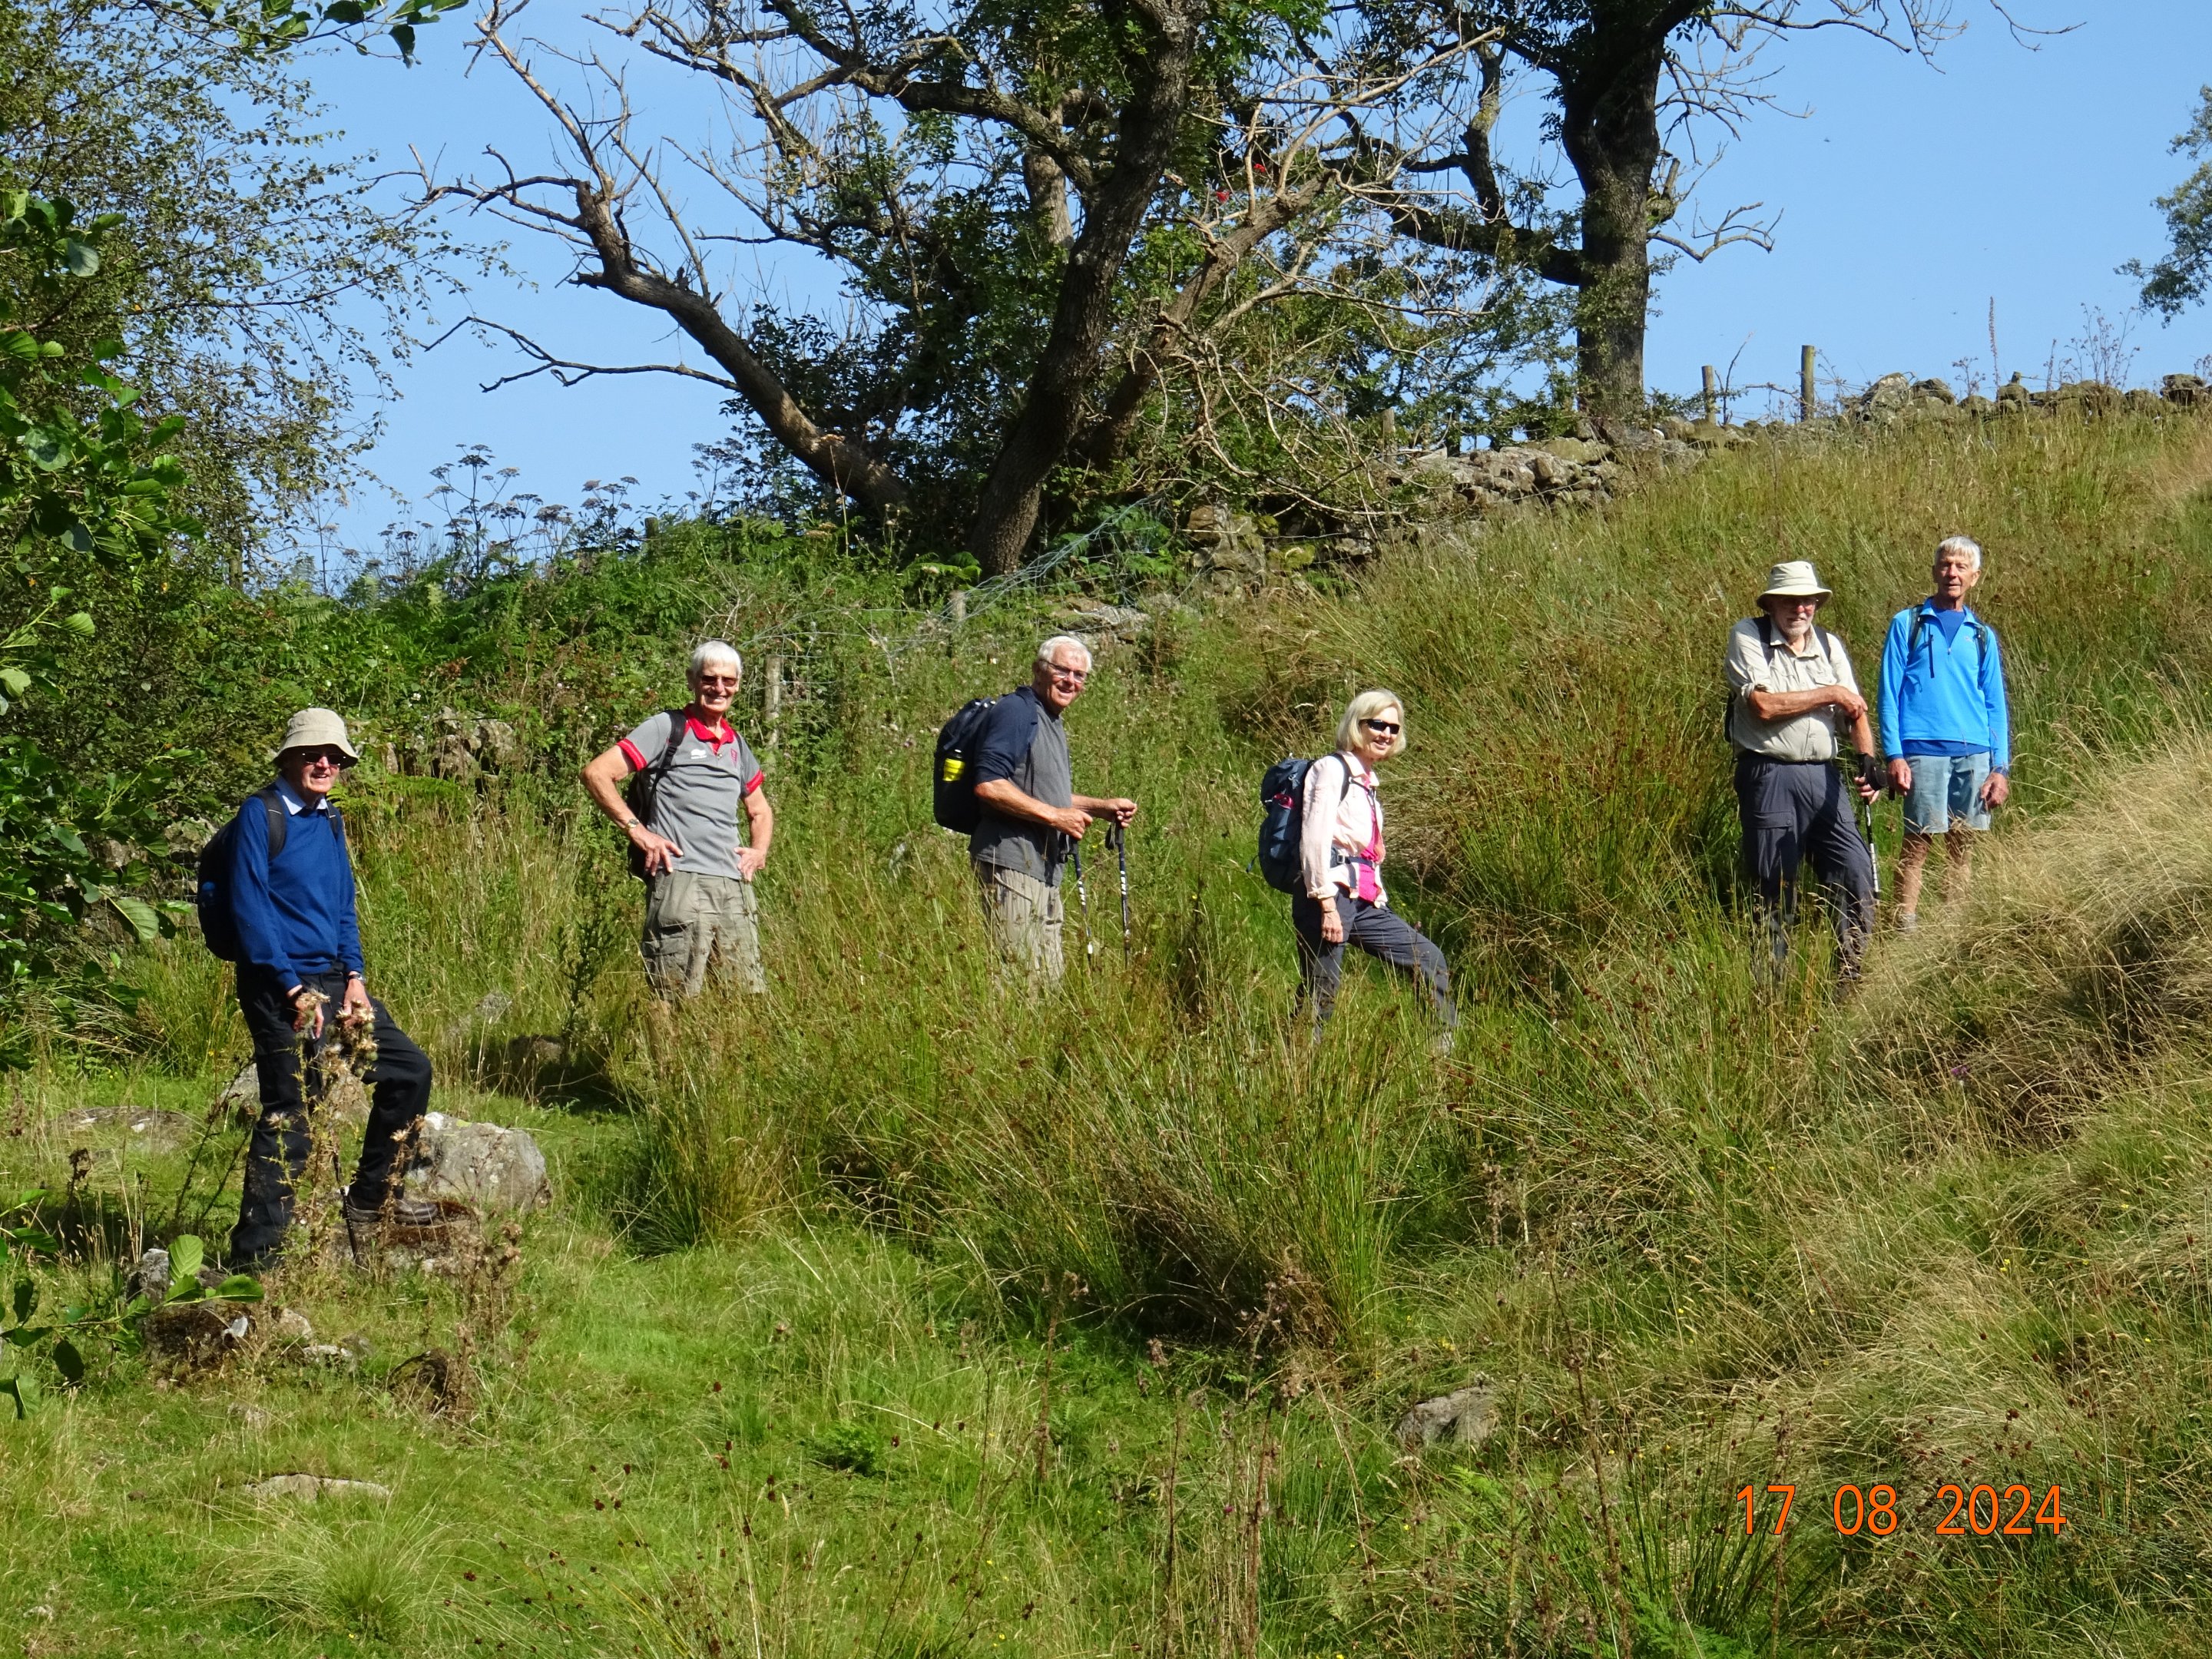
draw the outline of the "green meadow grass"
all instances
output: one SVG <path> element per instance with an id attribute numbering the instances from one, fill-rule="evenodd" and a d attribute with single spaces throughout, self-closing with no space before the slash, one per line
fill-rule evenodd
<path id="1" fill-rule="evenodd" d="M 363 775 L 349 788 L 374 983 L 438 1061 L 447 1109 L 531 1127 L 555 1163 L 556 1207 L 526 1224 L 519 1279 L 282 1273 L 274 1297 L 371 1351 L 358 1368 L 303 1369 L 272 1348 L 182 1379 L 118 1358 L 69 1400 L 0 1434 L 0 1611 L 33 1653 L 556 1652 L 668 1655 L 2177 1655 L 2203 1651 L 2211 1204 L 2203 1039 L 2212 856 L 2203 676 L 2212 632 L 2212 440 L 2193 422 L 2126 422 L 1747 447 L 1585 515 L 1534 516 L 1401 546 L 1346 586 L 1162 620 L 1146 642 L 1107 653 L 1070 722 L 1080 787 L 1138 798 L 1128 959 L 1110 860 L 1087 865 L 1091 942 L 1054 996 L 1006 983 L 984 945 L 957 845 L 927 823 L 930 736 L 960 698 L 1012 683 L 1044 618 L 981 618 L 961 639 L 848 670 L 769 757 L 778 839 L 763 892 L 772 994 L 655 1017 L 631 948 L 640 899 L 605 827 L 578 811 L 568 755 L 489 796 Z M 2018 791 L 1963 909 L 1880 943 L 1866 991 L 1838 1006 L 1812 923 L 1790 985 L 1755 996 L 1734 894 L 1716 653 L 1773 559 L 1811 556 L 1838 598 L 1825 616 L 1871 682 L 1886 617 L 1917 593 L 1936 540 L 1965 529 L 1990 551 L 1977 604 L 2003 635 L 2015 707 Z M 1406 699 L 1412 749 L 1386 777 L 1394 899 L 1449 948 L 1467 1018 L 1455 1057 L 1432 1061 L 1418 1002 L 1363 972 L 1317 1043 L 1289 1017 L 1295 976 L 1283 902 L 1244 871 L 1264 764 L 1320 745 L 1348 692 L 1379 683 Z M 125 1101 L 199 1115 L 245 1048 L 221 970 L 180 943 L 140 958 L 139 1049 L 123 1069 L 74 1071 L 62 1054 L 17 1084 L 0 1175 L 64 1183 L 72 1108 Z M 56 1291 L 97 1294 L 140 1242 L 228 1224 L 238 1128 L 153 1153 L 97 1133 Z M 1402 1451 L 1390 1430 L 1408 1403 L 1485 1378 L 1498 1427 L 1481 1445 Z M 2063 1528 L 1944 1534 L 1944 1485 L 2060 1491 Z M 390 1502 L 255 1504 L 241 1486 L 286 1470 L 376 1480 Z M 468 1386 L 441 1412 L 393 1382 L 402 1360 L 439 1348 Z M 1839 1534 L 1832 1502 L 1892 1487 L 1895 1530 Z"/>

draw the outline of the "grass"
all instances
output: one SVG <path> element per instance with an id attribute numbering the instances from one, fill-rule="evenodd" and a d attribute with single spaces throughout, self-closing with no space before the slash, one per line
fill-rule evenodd
<path id="1" fill-rule="evenodd" d="M 2206 653 L 2212 433 L 2134 421 L 1735 452 L 1589 516 L 1536 516 L 1400 547 L 1344 592 L 1276 595 L 1226 617 L 1165 615 L 1143 645 L 1108 653 L 1070 720 L 1083 787 L 1139 799 L 1128 964 L 1109 871 L 1089 870 L 1097 952 L 1048 999 L 1005 984 L 984 948 L 958 852 L 923 816 L 929 732 L 962 697 L 1018 675 L 1029 617 L 815 684 L 769 762 L 780 832 L 763 901 L 773 994 L 653 1017 L 629 944 L 638 902 L 605 828 L 575 812 L 561 757 L 491 796 L 363 776 L 349 805 L 375 982 L 437 1060 L 447 1108 L 531 1127 L 550 1149 L 558 1205 L 527 1224 L 519 1283 L 293 1270 L 275 1288 L 325 1335 L 368 1338 L 358 1370 L 301 1369 L 272 1346 L 213 1375 L 167 1379 L 127 1357 L 1 1441 L 0 1606 L 34 1651 L 769 1654 L 2180 1654 L 2201 1650 L 2211 1193 L 2202 1047 Z M 1733 890 L 1714 652 L 1773 558 L 1814 557 L 1865 678 L 1883 619 L 1917 592 L 1936 538 L 1964 527 L 1992 550 L 1978 605 L 2004 635 L 2019 724 L 2016 798 L 1963 910 L 1881 943 L 1862 1000 L 1837 1008 L 1809 926 L 1796 982 L 1754 997 Z M 1417 1003 L 1358 973 L 1318 1045 L 1297 1032 L 1281 902 L 1243 871 L 1264 763 L 1316 743 L 1346 692 L 1379 682 L 1407 698 L 1413 749 L 1389 779 L 1392 890 L 1450 952 L 1468 1018 L 1453 1061 L 1431 1062 Z M 115 1126 L 73 1139 L 64 1110 L 123 1101 L 198 1115 L 244 1049 L 216 969 L 177 945 L 141 957 L 138 1060 L 79 1074 L 59 1055 L 21 1082 L 0 1174 L 52 1179 L 88 1143 L 64 1290 L 94 1296 L 139 1240 L 225 1224 L 236 1129 L 150 1152 Z M 1484 1376 L 1499 1426 L 1481 1445 L 1401 1452 L 1390 1431 L 1407 1404 Z M 2062 1490 L 2063 1530 L 1943 1535 L 1944 1485 Z M 287 1469 L 380 1480 L 389 1504 L 270 1510 L 238 1489 Z M 402 1360 L 433 1347 L 459 1357 L 471 1388 L 446 1411 L 389 1383 Z M 1839 1534 L 1830 1505 L 1842 1486 L 1893 1489 L 1895 1532 Z"/>

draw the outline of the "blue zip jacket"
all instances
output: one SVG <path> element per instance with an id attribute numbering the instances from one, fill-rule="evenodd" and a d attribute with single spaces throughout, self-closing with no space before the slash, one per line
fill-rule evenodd
<path id="1" fill-rule="evenodd" d="M 240 810 L 234 835 L 228 890 L 245 962 L 272 970 L 288 989 L 312 973 L 365 972 L 357 922 L 355 880 L 338 822 L 326 808 L 290 814 L 283 848 L 271 864 L 265 811 L 259 799 L 249 799 Z"/>
<path id="2" fill-rule="evenodd" d="M 1992 770 L 2007 771 L 2010 759 L 2008 710 L 1996 634 L 1969 610 L 1954 638 L 1947 644 L 1931 599 L 1898 612 L 1890 624 L 1881 665 L 1881 741 L 1887 758 L 1905 757 L 1908 742 L 1969 742 L 1990 752 Z M 1910 647 L 1915 619 L 1922 618 L 1917 647 Z"/>

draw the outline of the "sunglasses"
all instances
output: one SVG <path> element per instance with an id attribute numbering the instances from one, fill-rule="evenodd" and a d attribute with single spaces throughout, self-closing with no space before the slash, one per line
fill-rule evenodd
<path id="1" fill-rule="evenodd" d="M 343 769 L 352 764 L 352 758 L 333 745 L 315 748 L 300 750 L 293 751 L 304 764 L 311 766 L 321 764 Z"/>
<path id="2" fill-rule="evenodd" d="M 1381 735 L 1395 736 L 1402 731 L 1400 725 L 1386 721 L 1363 719 L 1361 725 L 1370 731 Z"/>
<path id="3" fill-rule="evenodd" d="M 738 675 L 722 675 L 702 674 L 698 678 L 698 684 L 701 687 L 726 685 L 735 687 L 741 682 Z"/>

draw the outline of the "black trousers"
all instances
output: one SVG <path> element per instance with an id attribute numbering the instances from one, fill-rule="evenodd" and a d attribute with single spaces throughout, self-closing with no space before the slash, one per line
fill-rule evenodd
<path id="1" fill-rule="evenodd" d="M 1740 751 L 1735 775 L 1746 868 L 1757 887 L 1771 969 L 1778 973 L 1787 957 L 1789 933 L 1796 920 L 1801 865 L 1810 861 L 1829 898 L 1841 972 L 1856 976 L 1875 921 L 1874 875 L 1869 853 L 1856 823 L 1846 780 L 1832 763 L 1784 763 Z"/>
<path id="2" fill-rule="evenodd" d="M 283 1243 L 311 1146 L 310 1116 L 326 1092 L 329 1079 L 319 1060 L 322 1042 L 294 1032 L 291 1004 L 276 975 L 250 964 L 240 964 L 237 973 L 239 1002 L 253 1044 L 261 1111 L 248 1146 L 240 1216 L 229 1243 L 231 1262 L 258 1261 L 274 1252 Z M 359 1163 L 349 1192 L 356 1205 L 374 1209 L 385 1202 L 398 1144 L 428 1108 L 432 1079 L 431 1061 L 397 1024 L 382 1002 L 373 1000 L 377 1057 L 366 1079 L 372 1085 L 371 1108 Z M 332 1036 L 345 989 L 344 974 L 304 975 L 301 984 L 326 994 L 325 1036 Z"/>
<path id="3" fill-rule="evenodd" d="M 1302 1000 L 1310 1004 L 1316 1024 L 1328 1021 L 1339 991 L 1346 945 L 1354 945 L 1421 981 L 1438 1020 L 1448 1030 L 1456 1029 L 1457 1015 L 1450 994 L 1449 969 L 1439 948 L 1388 908 L 1340 893 L 1334 905 L 1343 926 L 1344 940 L 1333 945 L 1322 939 L 1322 912 L 1319 902 L 1303 894 L 1293 895 L 1291 914 L 1304 982 Z"/>

